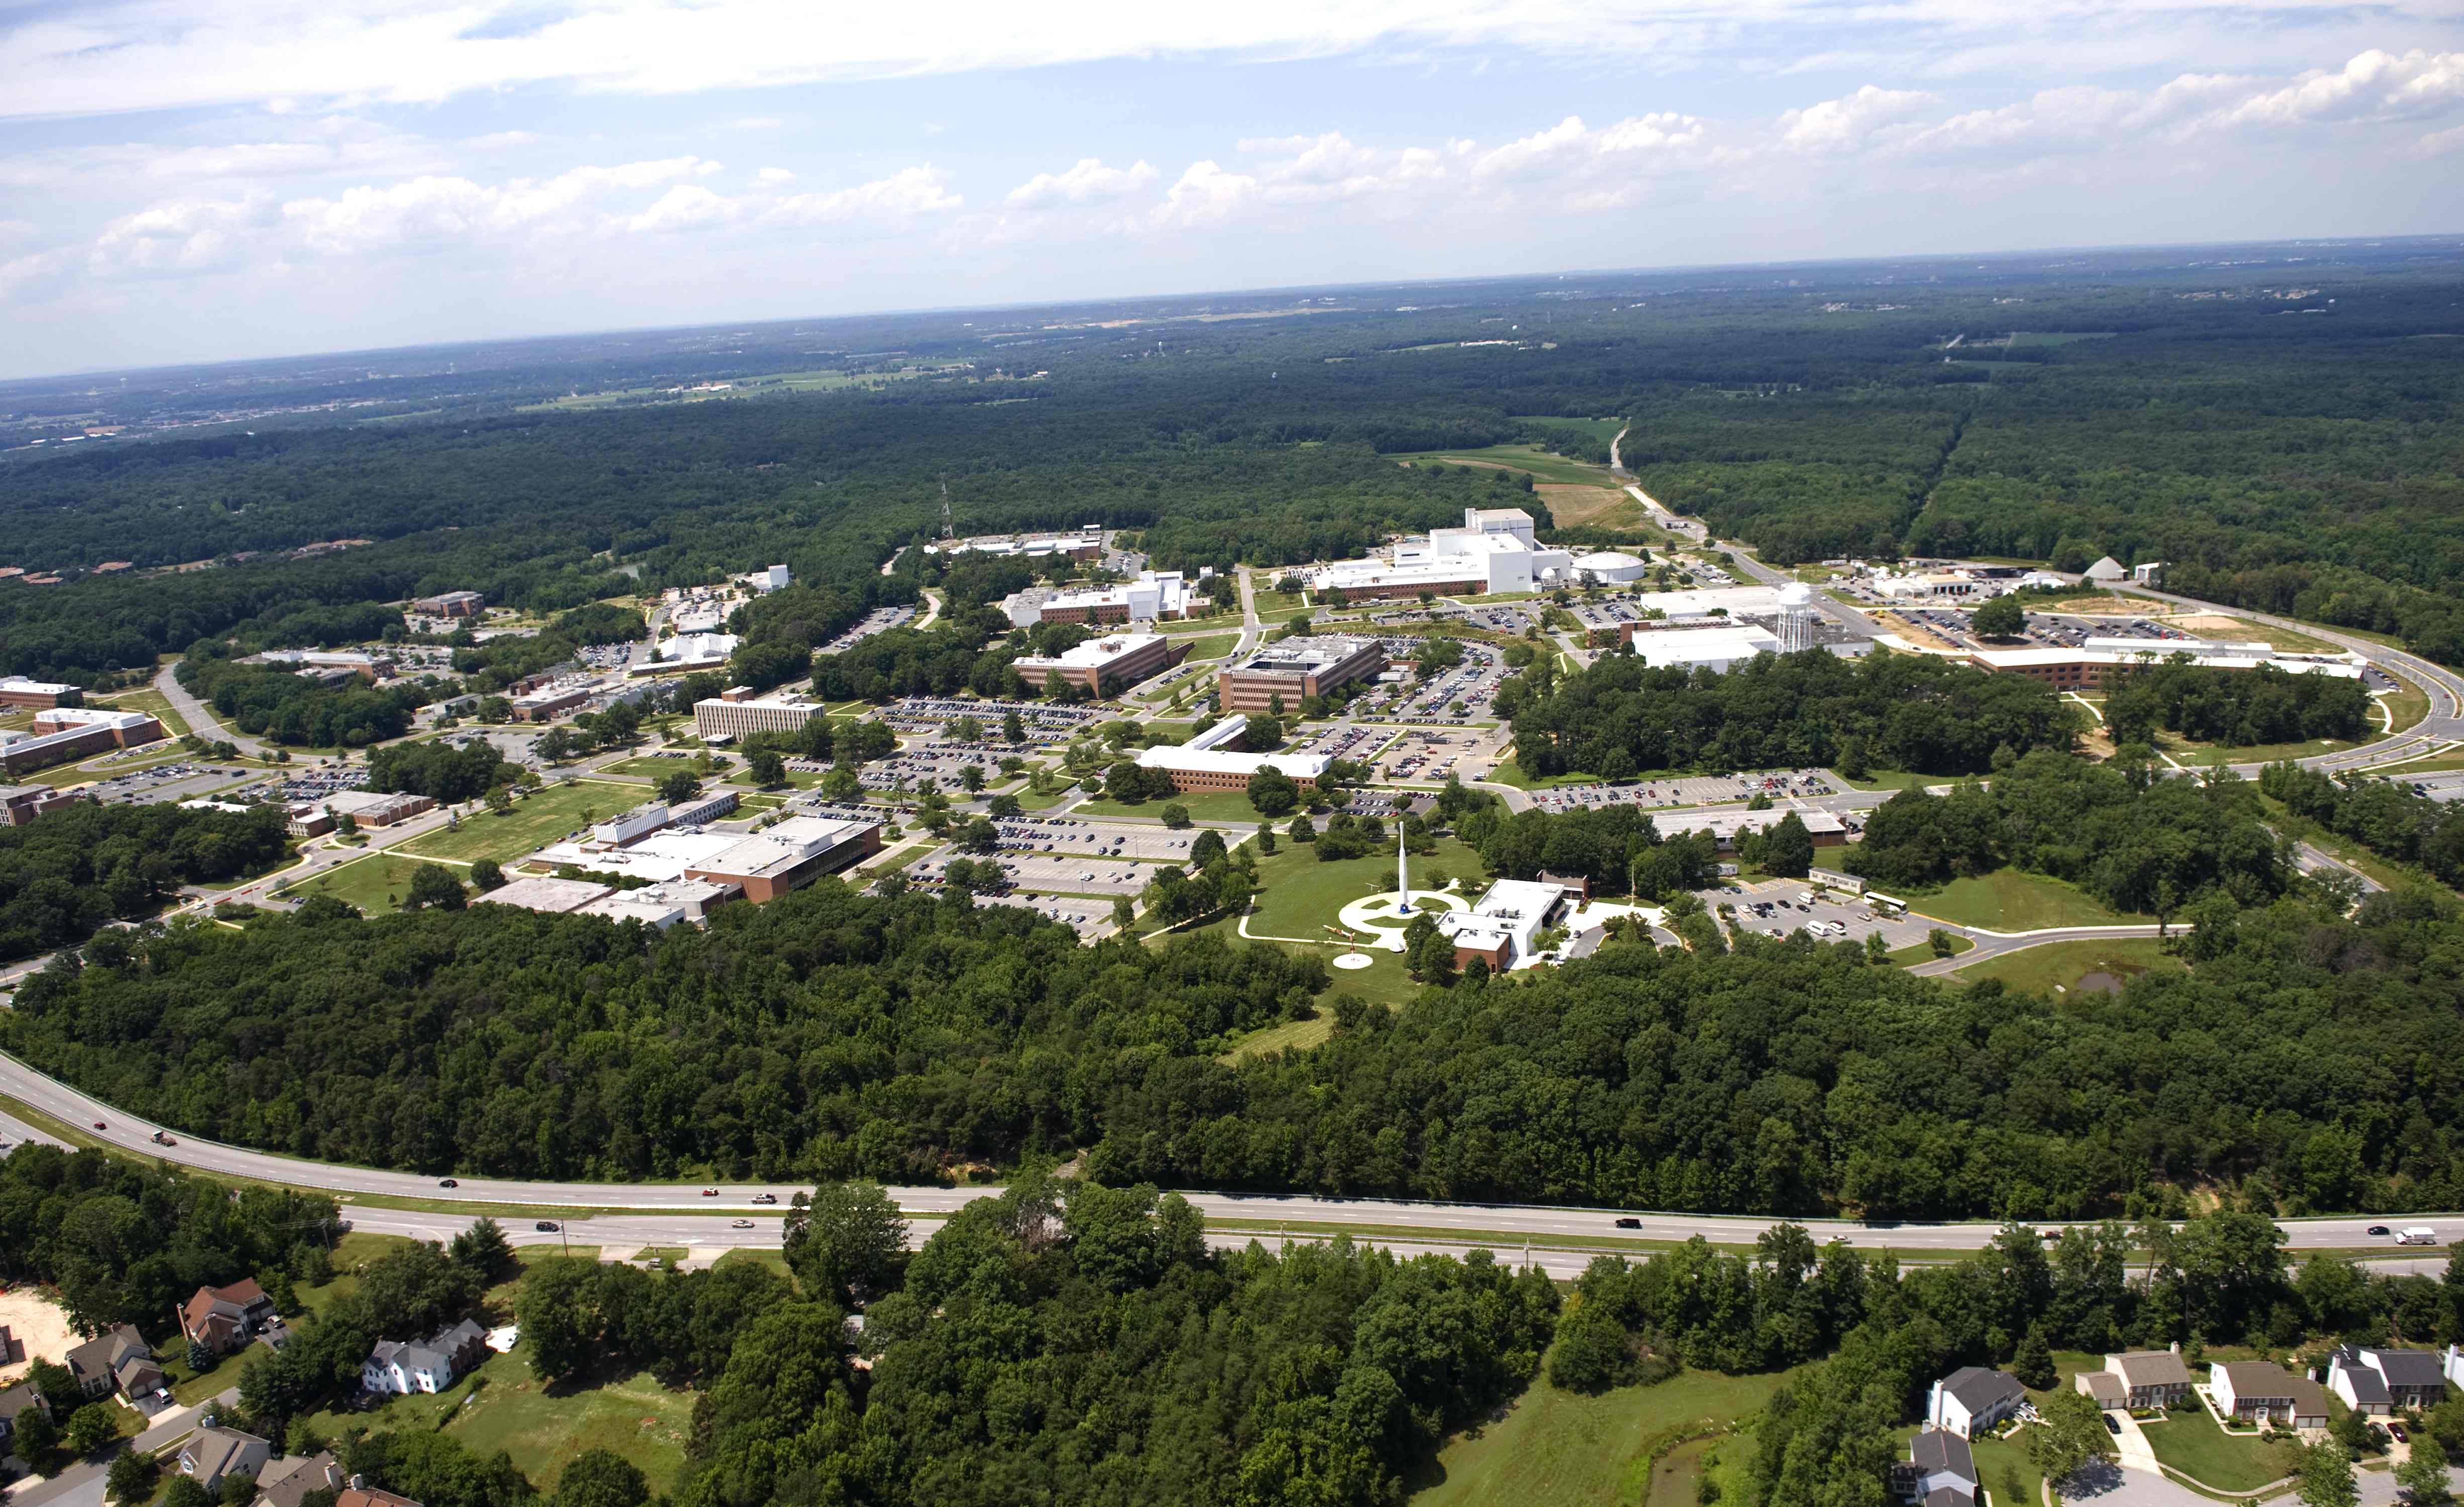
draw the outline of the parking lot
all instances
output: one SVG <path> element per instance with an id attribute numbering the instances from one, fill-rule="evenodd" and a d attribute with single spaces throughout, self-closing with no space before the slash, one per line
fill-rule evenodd
<path id="1" fill-rule="evenodd" d="M 972 716 L 991 728 L 999 728 L 1007 712 L 1017 711 L 1032 740 L 1039 743 L 1063 741 L 1103 715 L 1092 710 L 1038 701 L 969 700 L 909 696 L 882 711 L 881 718 L 902 732 L 924 732 L 959 717 Z"/>
<path id="2" fill-rule="evenodd" d="M 849 630 L 816 651 L 821 654 L 837 654 L 871 636 L 907 623 L 916 616 L 917 608 L 912 605 L 874 609 Z"/>
<path id="3" fill-rule="evenodd" d="M 1067 817 L 1023 817 L 995 820 L 1005 852 L 1048 852 L 1070 856 L 1110 855 L 1120 859 L 1173 862 L 1185 860 L 1199 829 L 1174 830 L 1156 825 L 1095 821 Z"/>
<path id="4" fill-rule="evenodd" d="M 1773 880 L 1743 884 L 1735 890 L 1704 890 L 1698 895 L 1712 911 L 1722 903 L 1733 906 L 1735 926 L 1763 937 L 1807 931 L 1820 941 L 1847 941 L 1862 946 L 1868 934 L 1880 932 L 1886 948 L 1894 950 L 1926 942 L 1931 928 L 1928 923 L 1890 914 L 1860 900 L 1815 890 L 1802 881 Z"/>
<path id="5" fill-rule="evenodd" d="M 118 775 L 81 788 L 96 800 L 108 804 L 155 804 L 184 800 L 212 794 L 228 794 L 234 784 L 261 773 L 238 767 L 178 762 Z"/>
<path id="6" fill-rule="evenodd" d="M 298 767 L 279 780 L 250 790 L 251 798 L 286 802 L 321 800 L 335 794 L 363 789 L 367 778 L 365 766 Z"/>
<path id="7" fill-rule="evenodd" d="M 1111 902 L 1015 891 L 1008 894 L 978 897 L 979 904 L 1010 906 L 1027 909 L 1072 927 L 1083 940 L 1091 940 L 1111 932 Z"/>
<path id="8" fill-rule="evenodd" d="M 1625 804 L 1658 807 L 1677 805 L 1729 804 L 1749 799 L 1759 793 L 1777 799 L 1843 794 L 1842 789 L 1821 771 L 1800 770 L 1725 776 L 1682 776 L 1645 781 L 1566 786 L 1531 793 L 1532 803 L 1542 810 L 1558 811 Z"/>
<path id="9" fill-rule="evenodd" d="M 1138 895 L 1153 881 L 1157 865 L 1131 863 L 1109 857 L 1050 857 L 1005 847 L 998 859 L 1016 889 L 1082 895 Z M 953 859 L 971 858 L 954 846 L 945 846 L 909 868 L 910 877 L 919 881 L 939 881 Z"/>
<path id="10" fill-rule="evenodd" d="M 1480 739 L 1480 735 L 1469 732 L 1449 733 L 1412 731 L 1400 734 L 1381 753 L 1377 765 L 1380 777 L 1391 779 L 1442 781 Z"/>
<path id="11" fill-rule="evenodd" d="M 906 752 L 865 766 L 858 775 L 862 787 L 869 790 L 889 790 L 897 787 L 902 778 L 909 789 L 922 789 L 930 785 L 953 791 L 961 788 L 964 769 L 971 766 L 981 770 L 988 785 L 1001 781 L 997 757 L 988 753 L 956 752 Z M 825 770 L 827 766 L 798 761 L 801 767 L 815 771 Z"/>

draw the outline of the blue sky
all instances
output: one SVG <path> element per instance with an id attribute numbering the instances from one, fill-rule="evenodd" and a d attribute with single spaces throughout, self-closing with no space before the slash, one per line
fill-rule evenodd
<path id="1" fill-rule="evenodd" d="M 2464 14 L 2451 0 L 2246 5 L 2182 0 L 1820 0 L 1263 3 L 1225 7 L 943 5 L 852 10 L 783 0 L 0 0 L 0 373 L 5 375 L 582 329 L 1378 278 L 2184 240 L 2456 231 L 2464 200 Z"/>

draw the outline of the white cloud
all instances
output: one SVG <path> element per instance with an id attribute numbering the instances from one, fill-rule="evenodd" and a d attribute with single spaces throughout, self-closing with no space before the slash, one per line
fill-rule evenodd
<path id="1" fill-rule="evenodd" d="M 1849 96 L 1785 112 L 1779 120 L 1780 144 L 1796 151 L 1824 155 L 1852 152 L 1867 146 L 1877 135 L 1907 121 L 1940 103 L 1938 97 L 1920 91 L 1894 90 L 1867 84 Z"/>
<path id="2" fill-rule="evenodd" d="M 1117 199 L 1151 185 L 1158 175 L 1151 164 L 1141 159 L 1126 168 L 1108 168 L 1099 158 L 1088 156 L 1061 174 L 1040 173 L 1009 191 L 1003 202 L 1013 208 L 1037 209 Z"/>
<path id="3" fill-rule="evenodd" d="M 1704 121 L 1678 114 L 1657 114 L 1625 120 L 1597 131 L 1587 128 L 1579 117 L 1570 116 L 1552 127 L 1480 155 L 1473 164 L 1473 173 L 1480 178 L 1520 181 L 1543 178 L 1586 167 L 1624 154 L 1671 151 L 1700 145 L 1705 137 Z"/>
<path id="4" fill-rule="evenodd" d="M 672 187 L 648 208 L 627 221 L 627 229 L 635 232 L 672 232 L 704 229 L 736 218 L 739 206 L 697 185 L 680 185 Z"/>
<path id="5" fill-rule="evenodd" d="M 2290 126 L 2355 121 L 2418 120 L 2436 117 L 2464 106 L 2464 52 L 2436 54 L 2416 51 L 2398 56 L 2374 49 L 2352 57 L 2341 71 L 2311 73 L 2289 86 L 2258 94 L 2223 114 L 2219 124 Z"/>
<path id="6" fill-rule="evenodd" d="M 180 200 L 161 204 L 116 220 L 98 236 L 88 259 L 92 272 L 109 277 L 195 274 L 236 266 L 258 232 L 275 222 L 278 212 L 270 199 L 253 198 L 235 201 Z"/>
<path id="7" fill-rule="evenodd" d="M 1222 223 L 1260 194 L 1261 186 L 1257 177 L 1227 171 L 1212 159 L 1192 164 L 1174 184 L 1146 224 L 1158 229 L 1187 229 Z"/>
<path id="8" fill-rule="evenodd" d="M 865 222 L 893 227 L 925 215 L 957 210 L 964 201 L 947 190 L 948 173 L 925 164 L 855 187 L 822 193 L 799 194 L 778 201 L 768 217 L 777 222 L 805 225 L 844 224 Z"/>
<path id="9" fill-rule="evenodd" d="M 764 166 L 756 173 L 756 183 L 764 186 L 774 186 L 793 181 L 796 175 L 793 171 L 776 166 Z"/>

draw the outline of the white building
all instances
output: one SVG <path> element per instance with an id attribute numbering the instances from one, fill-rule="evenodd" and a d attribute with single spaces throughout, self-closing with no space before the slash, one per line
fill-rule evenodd
<path id="1" fill-rule="evenodd" d="M 1426 540 L 1406 540 L 1393 546 L 1389 558 L 1336 562 L 1314 571 L 1308 579 L 1315 593 L 1340 592 L 1350 597 L 1408 597 L 1426 591 L 1436 595 L 1476 595 L 1541 590 L 1573 581 L 1573 558 L 1570 551 L 1534 544 L 1529 514 L 1515 509 L 1466 509 L 1463 528 L 1433 530 Z"/>
<path id="2" fill-rule="evenodd" d="M 1691 627 L 1635 632 L 1631 641 L 1632 653 L 1654 667 L 1705 668 L 1720 674 L 1765 652 L 1777 653 L 1781 647 L 1780 638 L 1769 630 L 1742 622 L 1732 626 Z"/>
<path id="3" fill-rule="evenodd" d="M 1072 589 L 1033 588 L 1007 596 L 1001 605 L 1014 626 L 1031 626 L 1045 621 L 1092 624 L 1160 621 L 1186 618 L 1190 586 L 1183 573 L 1142 571 L 1134 580 Z"/>
<path id="4" fill-rule="evenodd" d="M 1957 601 L 1994 595 L 1991 587 L 1968 576 L 1954 573 L 1914 573 L 1880 579 L 1873 583 L 1873 588 L 1880 596 L 1892 601 Z"/>
<path id="5" fill-rule="evenodd" d="M 1927 1423 L 1967 1439 L 2014 1414 L 2025 1399 L 2024 1389 L 2015 1377 L 1998 1370 L 1968 1365 L 1932 1385 L 1928 1401 Z"/>
<path id="6" fill-rule="evenodd" d="M 1566 886 L 1554 883 L 1499 880 L 1492 883 L 1469 912 L 1447 911 L 1437 916 L 1437 926 L 1455 944 L 1459 964 L 1474 954 L 1483 957 L 1493 970 L 1529 965 L 1536 933 L 1547 926 L 1563 906 L 1570 892 Z"/>
<path id="7" fill-rule="evenodd" d="M 1631 554 L 1615 551 L 1604 551 L 1575 557 L 1572 562 L 1573 569 L 1579 576 L 1603 584 L 1626 584 L 1641 579 L 1650 569 L 1649 561 Z"/>
<path id="8" fill-rule="evenodd" d="M 369 1392 L 432 1393 L 451 1387 L 458 1373 L 487 1354 L 486 1334 L 474 1321 L 468 1320 L 425 1340 L 378 1342 L 363 1365 L 362 1385 Z"/>

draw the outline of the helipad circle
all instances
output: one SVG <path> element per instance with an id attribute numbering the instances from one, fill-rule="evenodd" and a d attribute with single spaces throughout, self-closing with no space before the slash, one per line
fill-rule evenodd
<path id="1" fill-rule="evenodd" d="M 1366 953 L 1354 951 L 1342 954 L 1332 959 L 1331 964 L 1335 969 L 1351 971 L 1369 968 L 1374 963 L 1374 959 Z"/>

